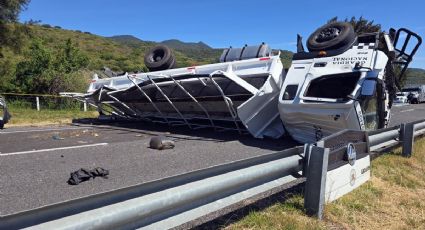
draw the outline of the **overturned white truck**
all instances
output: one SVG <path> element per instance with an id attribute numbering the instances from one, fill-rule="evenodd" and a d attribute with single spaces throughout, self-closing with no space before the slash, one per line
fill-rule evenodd
<path id="1" fill-rule="evenodd" d="M 285 72 L 278 53 L 274 53 L 266 44 L 225 49 L 220 58 L 220 63 L 173 69 L 175 61 L 169 48 L 162 46 L 156 46 L 145 55 L 146 66 L 153 72 L 133 74 L 127 74 L 115 77 L 99 79 L 95 77 L 92 81 L 86 94 L 76 95 L 97 106 L 100 114 L 110 114 L 131 119 L 137 119 L 165 123 L 172 125 L 184 125 L 194 129 L 209 127 L 219 130 L 236 130 L 241 133 L 247 132 L 258 138 L 266 137 L 279 138 L 286 132 L 297 141 L 305 143 L 313 142 L 343 129 L 364 130 L 372 130 L 386 127 L 390 119 L 390 109 L 398 87 L 398 82 L 404 73 L 421 43 L 421 38 L 416 34 L 404 28 L 394 31 L 356 35 L 351 25 L 347 23 L 336 22 L 324 26 L 315 31 L 309 38 L 307 44 L 309 52 L 304 51 L 301 37 L 298 35 L 297 53 L 294 54 L 291 67 Z"/>

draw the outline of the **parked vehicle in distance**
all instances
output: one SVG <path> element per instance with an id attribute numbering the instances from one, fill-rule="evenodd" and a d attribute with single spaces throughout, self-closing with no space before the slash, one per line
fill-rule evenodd
<path id="1" fill-rule="evenodd" d="M 418 86 L 405 88 L 401 91 L 409 94 L 407 96 L 409 103 L 414 104 L 422 103 L 425 102 L 425 85 L 422 85 Z"/>
<path id="2" fill-rule="evenodd" d="M 6 102 L 4 98 L 0 96 L 0 129 L 3 129 L 5 124 L 8 123 L 9 120 L 11 116 L 10 115 L 7 108 Z"/>
<path id="3" fill-rule="evenodd" d="M 278 54 L 273 53 L 267 44 L 225 49 L 220 58 L 220 63 L 174 69 L 174 57 L 169 49 L 163 45 L 155 47 L 145 54 L 145 64 L 151 72 L 132 74 L 100 79 L 94 77 L 86 93 L 72 95 L 96 105 L 100 114 L 110 114 L 128 119 L 145 120 L 173 125 L 185 125 L 193 129 L 212 127 L 216 130 L 236 130 L 240 133 L 247 132 L 258 138 L 268 137 L 279 138 L 286 132 L 295 140 L 304 143 L 313 143 L 329 135 L 345 129 L 362 130 L 374 130 L 387 127 L 390 120 L 390 110 L 395 99 L 399 81 L 406 70 L 422 41 L 420 36 L 404 28 L 398 30 L 390 29 L 388 33 L 380 32 L 357 35 L 350 23 L 336 22 L 320 27 L 310 36 L 307 42 L 308 51 L 304 50 L 301 36 L 298 36 L 297 51 L 293 57 L 292 64 L 286 74 Z M 395 71 L 394 67 L 400 67 L 400 71 Z M 414 47 L 407 51 L 405 47 Z"/>
<path id="4" fill-rule="evenodd" d="M 404 92 L 399 92 L 397 93 L 396 94 L 396 98 L 394 102 L 397 103 L 408 103 L 408 94 L 410 93 Z"/>

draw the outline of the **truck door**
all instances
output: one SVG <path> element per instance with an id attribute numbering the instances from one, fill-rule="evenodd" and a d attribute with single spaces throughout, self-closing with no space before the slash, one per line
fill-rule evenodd
<path id="1" fill-rule="evenodd" d="M 386 97 L 384 87 L 382 82 L 378 80 L 375 79 L 371 80 L 365 80 L 362 85 L 361 95 L 358 97 L 363 116 L 364 123 L 365 127 L 365 130 L 374 130 L 384 128 L 385 124 L 386 111 L 385 110 L 385 101 Z"/>

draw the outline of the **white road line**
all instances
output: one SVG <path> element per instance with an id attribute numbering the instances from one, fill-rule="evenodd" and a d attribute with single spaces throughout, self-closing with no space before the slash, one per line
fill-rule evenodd
<path id="1" fill-rule="evenodd" d="M 25 130 L 10 131 L 6 131 L 0 132 L 0 134 L 5 134 L 20 133 L 35 132 L 52 131 L 70 130 L 83 129 L 92 129 L 92 127 L 71 127 L 67 128 L 59 128 L 43 129 Z"/>
<path id="2" fill-rule="evenodd" d="M 103 146 L 109 144 L 107 143 L 95 143 L 97 144 L 92 144 L 75 146 L 63 147 L 47 149 L 33 150 L 29 151 L 25 151 L 8 153 L 4 153 L 0 154 L 0 158 L 2 156 L 19 155 L 31 153 L 46 152 L 59 150 L 63 150 L 81 148 L 99 146 Z"/>
<path id="3" fill-rule="evenodd" d="M 400 113 L 412 111 L 414 111 L 414 109 L 406 109 L 408 110 L 404 110 L 400 111 Z"/>

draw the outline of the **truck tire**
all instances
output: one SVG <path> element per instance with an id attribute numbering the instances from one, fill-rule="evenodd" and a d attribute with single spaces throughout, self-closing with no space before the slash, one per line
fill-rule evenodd
<path id="1" fill-rule="evenodd" d="M 307 42 L 307 46 L 310 52 L 331 50 L 341 48 L 354 43 L 356 39 L 356 35 L 353 28 L 351 24 L 344 22 L 336 22 L 328 24 L 323 26 L 318 29 L 309 37 Z"/>
<path id="2" fill-rule="evenodd" d="M 162 45 L 159 45 L 154 47 L 147 52 L 144 57 L 144 62 L 149 71 L 156 71 L 169 69 L 174 67 L 175 63 L 175 58 L 171 50 L 171 49 L 166 46 Z"/>

